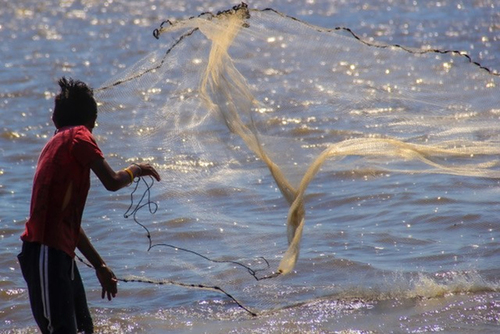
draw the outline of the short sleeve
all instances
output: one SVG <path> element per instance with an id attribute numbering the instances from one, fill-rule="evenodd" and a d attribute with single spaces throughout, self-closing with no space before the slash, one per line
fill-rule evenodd
<path id="1" fill-rule="evenodd" d="M 95 160 L 104 158 L 103 154 L 92 135 L 92 134 L 86 127 L 82 126 L 78 130 L 75 134 L 73 141 L 72 153 L 78 163 L 86 167 L 91 165 Z"/>

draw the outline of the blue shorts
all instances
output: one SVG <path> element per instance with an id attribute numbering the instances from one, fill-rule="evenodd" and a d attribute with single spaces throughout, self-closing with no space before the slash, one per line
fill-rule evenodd
<path id="1" fill-rule="evenodd" d="M 23 276 L 27 283 L 31 307 L 34 317 L 42 333 L 59 333 L 70 334 L 80 332 L 93 333 L 93 325 L 87 303 L 82 281 L 74 260 L 65 252 L 37 243 L 23 242 L 22 251 L 18 256 Z"/>

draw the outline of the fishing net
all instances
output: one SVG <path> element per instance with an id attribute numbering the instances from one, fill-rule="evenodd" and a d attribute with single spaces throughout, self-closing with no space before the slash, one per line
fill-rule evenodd
<path id="1" fill-rule="evenodd" d="M 95 91 L 100 107 L 98 136 L 105 149 L 124 161 L 149 161 L 160 171 L 163 181 L 154 184 L 152 198 L 137 202 L 152 182 L 145 178 L 138 181 L 135 196 L 136 210 L 128 214 L 143 227 L 130 225 L 129 229 L 150 244 L 147 263 L 125 279 L 225 290 L 251 309 L 258 310 L 340 293 L 339 286 L 351 281 L 354 274 L 369 277 L 382 276 L 383 268 L 360 264 L 346 252 L 339 258 L 334 254 L 345 247 L 345 233 L 360 220 L 402 222 L 388 211 L 378 213 L 376 204 L 399 194 L 409 197 L 394 203 L 408 203 L 418 187 L 440 187 L 431 180 L 438 174 L 449 175 L 438 179 L 457 183 L 470 178 L 500 178 L 499 162 L 500 146 L 498 74 L 458 51 L 416 49 L 365 41 L 348 28 L 321 28 L 282 14 L 272 9 L 254 10 L 242 4 L 229 10 L 215 14 L 207 13 L 177 22 L 165 21 L 154 33 L 159 46 L 135 64 L 105 83 Z M 362 211 L 343 208 L 343 197 L 372 203 Z M 412 247 L 426 254 L 436 250 L 417 238 Z M 413 187 L 397 185 L 410 175 L 414 181 Z M 410 213 L 406 226 L 424 217 L 416 212 L 412 222 Z M 401 253 L 388 253 L 397 261 L 405 261 Z M 314 284 L 308 281 L 309 275 L 315 275 Z M 155 215 L 148 215 L 146 205 Z M 408 204 L 409 213 L 415 208 Z"/>

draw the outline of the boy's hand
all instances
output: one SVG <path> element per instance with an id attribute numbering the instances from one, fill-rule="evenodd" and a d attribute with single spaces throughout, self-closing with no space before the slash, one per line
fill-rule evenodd
<path id="1" fill-rule="evenodd" d="M 106 293 L 109 301 L 116 296 L 117 292 L 117 281 L 116 277 L 112 271 L 107 266 L 103 265 L 103 266 L 96 268 L 96 274 L 98 279 L 102 287 L 102 297 L 104 300 Z"/>
<path id="2" fill-rule="evenodd" d="M 159 174 L 153 166 L 152 166 L 148 163 L 140 163 L 138 164 L 133 164 L 136 166 L 140 168 L 140 172 L 139 176 L 144 176 L 148 175 L 152 176 L 158 181 L 162 180 Z"/>

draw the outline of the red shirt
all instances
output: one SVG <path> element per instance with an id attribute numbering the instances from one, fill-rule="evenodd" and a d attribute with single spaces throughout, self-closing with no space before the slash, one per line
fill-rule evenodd
<path id="1" fill-rule="evenodd" d="M 74 257 L 79 235 L 82 216 L 90 184 L 90 166 L 96 159 L 103 158 L 103 154 L 97 145 L 90 131 L 84 126 L 74 126 L 60 128 L 52 139 L 47 143 L 41 153 L 34 178 L 29 219 L 26 223 L 25 230 L 21 237 L 22 241 L 37 242 L 61 250 Z"/>

